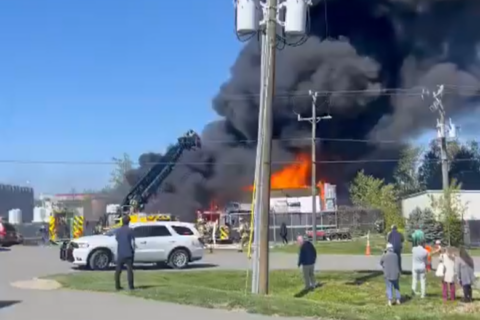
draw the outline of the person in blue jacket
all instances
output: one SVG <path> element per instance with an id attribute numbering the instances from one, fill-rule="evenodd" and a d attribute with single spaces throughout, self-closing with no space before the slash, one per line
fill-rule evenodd
<path id="1" fill-rule="evenodd" d="M 298 267 L 302 267 L 303 276 L 304 278 L 305 290 L 314 290 L 317 284 L 315 278 L 315 266 L 317 255 L 316 249 L 313 244 L 309 241 L 304 239 L 302 236 L 298 236 L 297 241 L 300 248 L 299 250 L 298 263 Z"/>

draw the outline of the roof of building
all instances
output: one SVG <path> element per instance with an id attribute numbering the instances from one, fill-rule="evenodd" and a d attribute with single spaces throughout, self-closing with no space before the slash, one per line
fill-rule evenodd
<path id="1" fill-rule="evenodd" d="M 426 190 L 406 196 L 401 199 L 403 200 L 416 197 L 421 196 L 425 194 L 432 194 L 439 193 L 443 193 L 443 190 Z M 479 193 L 480 195 L 480 190 L 460 190 L 460 193 L 465 193 L 463 194 L 472 193 Z"/>

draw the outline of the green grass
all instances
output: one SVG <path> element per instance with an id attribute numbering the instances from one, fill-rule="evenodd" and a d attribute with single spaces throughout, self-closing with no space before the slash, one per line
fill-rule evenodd
<path id="1" fill-rule="evenodd" d="M 478 319 L 480 305 L 476 304 L 465 306 L 458 302 L 443 303 L 440 294 L 440 283 L 430 274 L 427 286 L 428 295 L 426 299 L 413 298 L 398 306 L 388 307 L 386 303 L 383 276 L 377 272 L 320 273 L 317 277 L 322 286 L 302 297 L 294 297 L 302 288 L 302 279 L 299 271 L 274 271 L 270 273 L 270 296 L 253 296 L 246 293 L 246 285 L 249 281 L 245 271 L 212 271 L 166 272 L 136 271 L 135 279 L 138 290 L 131 293 L 125 292 L 120 293 L 148 299 L 211 308 L 232 309 L 261 314 L 298 317 L 311 317 L 325 319 L 362 320 L 383 320 L 387 319 L 404 320 L 469 320 Z M 73 289 L 110 292 L 113 288 L 113 278 L 110 272 L 82 272 L 65 275 L 54 276 L 64 287 Z M 409 293 L 411 277 L 404 275 L 401 280 L 402 293 Z"/>
<path id="2" fill-rule="evenodd" d="M 320 254 L 332 254 L 361 255 L 365 255 L 367 242 L 366 238 L 356 238 L 350 241 L 321 241 L 316 244 L 317 252 Z M 371 236 L 370 239 L 371 255 L 380 255 L 384 252 L 386 243 L 384 237 L 380 236 Z M 273 251 L 279 252 L 294 253 L 298 253 L 298 247 L 295 243 L 290 245 L 276 247 Z M 403 252 L 406 253 L 411 253 L 411 245 L 409 242 L 405 242 Z"/>
<path id="3" fill-rule="evenodd" d="M 318 242 L 315 246 L 319 254 L 343 255 L 341 254 L 350 255 L 365 255 L 367 241 L 366 238 L 356 238 L 350 241 L 324 241 Z M 384 252 L 386 243 L 384 237 L 376 235 L 370 237 L 371 255 L 380 255 Z M 273 249 L 274 252 L 298 253 L 298 246 L 294 244 L 284 246 L 280 246 Z M 404 243 L 403 254 L 410 254 L 412 248 L 411 243 L 406 241 Z M 469 251 L 472 256 L 480 256 L 480 249 L 470 249 Z"/>

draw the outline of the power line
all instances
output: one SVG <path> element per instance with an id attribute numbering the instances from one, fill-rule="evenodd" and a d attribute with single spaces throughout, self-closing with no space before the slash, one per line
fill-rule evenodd
<path id="1" fill-rule="evenodd" d="M 53 165 L 88 165 L 92 166 L 99 165 L 116 165 L 116 162 L 102 161 L 68 161 L 54 160 L 50 161 L 46 160 L 27 160 L 5 159 L 0 159 L 0 164 L 9 164 L 32 165 L 36 164 Z M 400 161 L 400 157 L 395 159 L 366 159 L 344 160 L 321 160 L 315 162 L 318 164 L 344 164 L 367 163 L 394 163 Z M 149 166 L 158 164 L 182 166 L 187 165 L 208 165 L 213 163 L 207 161 L 199 162 L 159 162 L 148 162 L 142 164 Z M 271 164 L 284 165 L 300 164 L 305 163 L 300 161 L 272 161 Z M 480 162 L 480 159 L 476 158 L 466 158 L 464 159 L 454 159 L 448 162 Z M 216 162 L 220 165 L 231 165 L 233 166 L 243 164 L 245 162 L 221 162 Z M 430 163 L 440 162 L 440 159 L 425 159 L 419 161 Z M 133 165 L 141 165 L 138 162 L 134 162 Z"/>
<path id="2" fill-rule="evenodd" d="M 425 89 L 424 87 L 416 87 L 412 88 L 390 88 L 376 89 L 354 90 L 324 90 L 316 91 L 318 96 L 347 95 L 368 95 L 391 96 L 416 96 L 421 97 Z M 444 95 L 460 95 L 464 94 L 470 96 L 480 96 L 480 89 L 472 86 L 467 86 L 445 85 L 446 90 L 445 90 Z M 274 96 L 275 99 L 282 98 L 288 99 L 299 98 L 309 98 L 309 91 L 291 91 L 279 92 L 277 91 Z M 219 93 L 217 97 L 229 100 L 245 100 L 259 97 L 261 93 L 247 93 L 237 94 Z M 448 90 L 449 88 L 454 90 Z"/>

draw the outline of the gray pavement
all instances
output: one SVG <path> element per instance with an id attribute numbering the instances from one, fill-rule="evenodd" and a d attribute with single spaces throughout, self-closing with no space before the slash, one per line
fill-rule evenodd
<path id="1" fill-rule="evenodd" d="M 64 320 L 67 312 L 69 320 L 84 320 L 87 312 L 88 320 L 103 320 L 107 318 L 123 318 L 131 316 L 148 318 L 156 313 L 166 317 L 170 315 L 185 319 L 194 318 L 198 320 L 223 320 L 226 316 L 231 320 L 267 320 L 269 317 L 230 311 L 205 309 L 150 301 L 114 294 L 86 292 L 78 292 L 66 290 L 44 291 L 29 290 L 13 288 L 9 283 L 54 274 L 73 272 L 69 265 L 58 260 L 58 248 L 44 247 L 20 247 L 15 247 L 10 251 L 0 251 L 0 320 L 29 320 L 33 317 L 47 317 L 51 320 Z M 349 256 L 337 256 L 320 256 L 317 265 L 318 270 L 379 270 L 379 257 Z M 245 255 L 235 252 L 219 252 L 208 254 L 204 260 L 191 270 L 198 270 L 202 268 L 217 269 L 244 270 L 249 267 L 249 262 Z M 274 269 L 287 269 L 296 268 L 296 255 L 275 253 L 271 255 L 270 267 Z M 64 314 L 49 314 L 53 305 L 61 306 Z M 403 261 L 406 268 L 411 264 L 410 257 L 405 256 Z M 177 272 L 169 270 L 155 270 L 154 272 Z M 480 260 L 476 258 L 476 265 L 480 265 Z"/>

